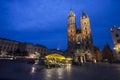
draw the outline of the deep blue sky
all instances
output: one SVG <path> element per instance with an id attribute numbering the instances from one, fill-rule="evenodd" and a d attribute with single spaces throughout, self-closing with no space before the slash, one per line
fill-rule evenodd
<path id="1" fill-rule="evenodd" d="M 65 50 L 67 47 L 67 32 L 68 16 L 70 9 L 71 8 L 72 8 L 76 15 L 77 27 L 79 27 L 80 23 L 80 17 L 82 13 L 82 11 L 85 11 L 88 15 L 90 19 L 93 39 L 94 44 L 102 49 L 105 44 L 108 43 L 112 48 L 113 46 L 113 44 L 110 32 L 110 28 L 114 25 L 120 26 L 120 0 L 0 0 L 0 37 L 25 42 L 29 42 L 42 44 L 48 47 L 49 48 L 59 48 L 63 50 Z"/>

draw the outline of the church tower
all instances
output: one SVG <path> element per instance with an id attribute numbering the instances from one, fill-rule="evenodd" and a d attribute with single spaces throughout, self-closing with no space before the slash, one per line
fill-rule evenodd
<path id="1" fill-rule="evenodd" d="M 90 50 L 92 45 L 93 45 L 92 36 L 90 27 L 90 23 L 89 18 L 85 12 L 82 12 L 82 17 L 80 18 L 81 28 L 82 40 L 84 45 L 83 46 L 84 50 Z"/>
<path id="2" fill-rule="evenodd" d="M 76 26 L 75 15 L 73 11 L 71 10 L 73 9 L 70 9 L 70 13 L 68 17 L 68 48 L 71 54 L 72 53 L 73 53 L 75 49 L 76 37 Z"/>

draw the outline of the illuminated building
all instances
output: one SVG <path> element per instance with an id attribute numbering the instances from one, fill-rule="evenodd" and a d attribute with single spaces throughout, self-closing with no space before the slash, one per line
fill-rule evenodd
<path id="1" fill-rule="evenodd" d="M 111 29 L 111 33 L 114 45 L 114 48 L 113 48 L 115 52 L 115 56 L 114 54 L 116 60 L 120 60 L 120 26 L 119 28 L 115 26 L 114 25 Z"/>
<path id="2" fill-rule="evenodd" d="M 40 45 L 35 45 L 31 43 L 21 42 L 17 42 L 19 41 L 12 40 L 1 38 L 0 39 L 0 53 L 3 55 L 8 55 L 6 54 L 13 55 L 13 53 L 15 53 L 18 49 L 20 53 L 20 54 L 24 54 L 24 52 L 27 52 L 29 54 L 35 54 L 35 52 L 37 52 L 41 54 L 41 57 L 44 57 L 48 52 L 49 54 L 49 50 L 44 46 Z"/>
<path id="3" fill-rule="evenodd" d="M 93 56 L 94 58 L 93 53 L 93 46 L 92 35 L 91 31 L 89 18 L 85 12 L 83 12 L 81 18 L 80 16 L 80 20 L 81 28 L 80 26 L 77 30 L 76 24 L 76 20 L 75 13 L 71 10 L 70 9 L 70 13 L 68 17 L 68 54 L 70 54 L 70 55 L 75 57 L 76 60 L 78 56 L 79 57 L 80 57 L 82 61 L 86 61 L 86 59 L 88 60 L 92 60 Z"/>
<path id="4" fill-rule="evenodd" d="M 7 52 L 13 52 L 17 50 L 18 48 L 18 46 L 19 42 L 12 40 L 1 38 L 0 39 L 0 51 L 1 55 L 5 55 L 9 53 Z"/>

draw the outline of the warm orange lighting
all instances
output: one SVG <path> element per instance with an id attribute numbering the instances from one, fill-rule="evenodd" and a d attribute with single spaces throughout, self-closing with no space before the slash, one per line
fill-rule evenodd
<path id="1" fill-rule="evenodd" d="M 30 53 L 29 58 L 35 58 L 35 54 L 31 54 Z"/>

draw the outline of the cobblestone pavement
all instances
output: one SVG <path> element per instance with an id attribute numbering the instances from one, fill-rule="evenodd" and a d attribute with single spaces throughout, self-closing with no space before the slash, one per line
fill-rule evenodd
<path id="1" fill-rule="evenodd" d="M 44 68 L 39 65 L 35 65 L 24 63 L 0 63 L 0 80 L 120 80 L 120 64 L 116 64 L 102 63 L 95 63 L 97 64 L 88 63 L 81 66 L 70 66 L 70 65 L 64 68 L 56 68 L 48 69 Z"/>

